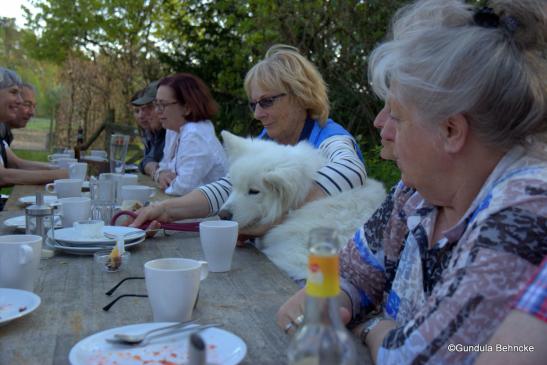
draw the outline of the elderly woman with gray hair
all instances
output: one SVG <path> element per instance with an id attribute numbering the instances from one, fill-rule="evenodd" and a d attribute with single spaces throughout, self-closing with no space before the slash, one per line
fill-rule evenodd
<path id="1" fill-rule="evenodd" d="M 380 208 L 340 253 L 342 318 L 353 325 L 356 332 L 369 348 L 376 363 L 383 364 L 435 363 L 471 364 L 481 351 L 490 351 L 486 343 L 510 310 L 508 304 L 524 285 L 547 252 L 547 62 L 545 58 L 547 18 L 543 2 L 535 0 L 508 1 L 491 0 L 488 8 L 475 8 L 460 0 L 422 0 L 405 7 L 396 14 L 392 28 L 393 38 L 375 49 L 370 58 L 369 73 L 375 92 L 387 101 L 390 113 L 384 128 L 394 128 L 394 156 L 402 174 L 402 180 Z M 301 290 L 282 306 L 278 314 L 278 324 L 290 332 L 297 326 L 305 294 Z"/>
<path id="2" fill-rule="evenodd" d="M 21 184 L 44 184 L 57 179 L 69 177 L 66 170 L 54 169 L 46 164 L 28 161 L 18 158 L 11 150 L 5 140 L 0 139 L 0 187 L 5 186 Z M 14 121 L 19 117 L 18 113 L 23 101 L 20 94 L 21 78 L 13 71 L 0 66 L 0 123 L 10 123 Z"/>

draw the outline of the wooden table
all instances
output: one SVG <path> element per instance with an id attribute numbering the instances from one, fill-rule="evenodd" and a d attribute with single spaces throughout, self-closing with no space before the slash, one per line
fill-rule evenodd
<path id="1" fill-rule="evenodd" d="M 124 283 L 111 298 L 104 294 L 123 278 L 131 276 L 144 276 L 143 266 L 146 261 L 164 257 L 184 257 L 204 260 L 197 233 L 178 233 L 170 236 L 150 239 L 132 249 L 129 265 L 118 273 L 106 273 L 94 262 L 92 256 L 78 256 L 59 253 L 49 259 L 41 260 L 38 278 L 35 283 L 35 293 L 41 297 L 42 302 L 39 308 L 31 314 L 0 327 L 0 365 L 17 364 L 33 365 L 68 364 L 68 355 L 72 347 L 80 340 L 95 333 L 111 328 L 135 323 L 152 322 L 151 309 L 147 298 L 123 298 L 107 312 L 101 309 L 118 294 L 146 294 L 144 280 L 131 280 Z M 203 323 L 223 323 L 223 328 L 238 335 L 246 342 L 248 349 L 247 355 L 242 364 L 286 364 L 286 353 L 290 339 L 276 326 L 275 317 L 278 309 L 298 288 L 289 277 L 272 264 L 264 255 L 253 247 L 236 248 L 233 260 L 232 270 L 228 273 L 211 273 L 201 284 L 199 303 L 192 316 Z M 4 212 L 0 212 L 0 222 L 11 216 L 23 214 L 22 208 L 16 204 L 18 198 L 32 193 L 39 187 L 27 186 L 16 186 L 13 191 Z M 371 363 L 367 350 L 360 346 L 359 352 L 365 364 Z M 0 234 L 11 233 L 10 229 L 0 224 Z"/>

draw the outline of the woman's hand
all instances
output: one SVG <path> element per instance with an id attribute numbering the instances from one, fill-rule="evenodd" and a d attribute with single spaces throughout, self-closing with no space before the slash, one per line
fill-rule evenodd
<path id="1" fill-rule="evenodd" d="M 299 323 L 296 319 L 304 313 L 304 305 L 306 297 L 305 289 L 301 289 L 295 294 L 286 302 L 281 306 L 277 313 L 277 324 L 280 328 L 284 330 L 286 334 L 291 334 L 295 332 L 298 328 Z M 290 326 L 291 322 L 294 325 Z"/>
<path id="2" fill-rule="evenodd" d="M 163 204 L 155 204 L 141 209 L 136 212 L 138 214 L 134 221 L 129 225 L 132 227 L 139 227 L 145 223 L 145 222 L 150 221 L 151 223 L 147 229 L 148 230 L 152 230 L 161 228 L 159 222 L 169 222 L 174 221 L 169 215 Z"/>
<path id="3" fill-rule="evenodd" d="M 176 177 L 176 173 L 172 171 L 168 170 L 166 170 L 160 172 L 158 178 L 158 182 L 160 189 L 164 191 L 165 190 L 169 187 L 171 183 Z"/>
<path id="4" fill-rule="evenodd" d="M 304 305 L 306 298 L 305 289 L 301 289 L 284 304 L 280 308 L 277 314 L 277 325 L 281 328 L 288 334 L 294 333 L 298 328 L 301 325 L 299 317 L 304 314 Z M 351 313 L 349 309 L 342 305 L 340 308 L 340 314 L 342 322 L 347 325 L 351 319 Z M 344 303 L 347 296 L 343 291 L 341 294 L 340 303 Z M 289 326 L 290 322 L 293 325 Z"/>

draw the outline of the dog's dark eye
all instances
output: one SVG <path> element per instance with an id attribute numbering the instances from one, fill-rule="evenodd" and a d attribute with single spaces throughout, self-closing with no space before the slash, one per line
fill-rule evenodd
<path id="1" fill-rule="evenodd" d="M 249 189 L 248 194 L 251 195 L 255 195 L 260 193 L 260 191 L 253 189 Z"/>

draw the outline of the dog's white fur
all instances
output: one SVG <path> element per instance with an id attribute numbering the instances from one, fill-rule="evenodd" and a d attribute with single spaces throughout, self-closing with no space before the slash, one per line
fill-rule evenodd
<path id="1" fill-rule="evenodd" d="M 312 186 L 315 173 L 328 162 L 321 153 L 306 142 L 302 142 L 294 146 L 281 145 L 274 142 L 256 139 L 244 139 L 223 130 L 222 137 L 230 162 L 229 170 L 232 184 L 232 192 L 220 210 L 232 213 L 232 220 L 237 221 L 240 229 L 257 225 L 270 224 L 286 213 L 289 213 L 283 222 L 269 230 L 261 240 L 260 247 L 273 263 L 289 274 L 294 280 L 305 279 L 307 272 L 307 244 L 309 232 L 315 227 L 329 227 L 337 230 L 344 242 L 351 238 L 357 228 L 365 222 L 385 198 L 385 190 L 382 184 L 369 178 L 364 187 L 354 189 L 328 197 L 307 203 L 300 208 Z"/>

